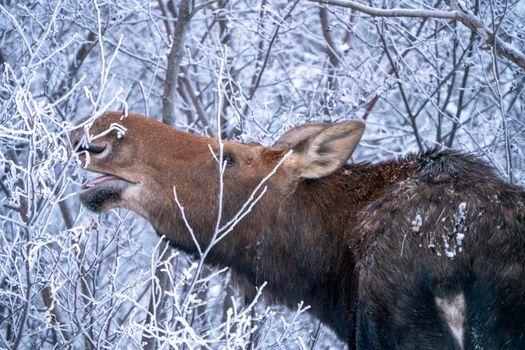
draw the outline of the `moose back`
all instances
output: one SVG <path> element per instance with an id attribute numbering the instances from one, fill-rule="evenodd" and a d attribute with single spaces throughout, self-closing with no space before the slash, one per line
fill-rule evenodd
<path id="1" fill-rule="evenodd" d="M 302 300 L 311 306 L 312 313 L 329 326 L 354 349 L 525 349 L 525 194 L 521 188 L 505 183 L 483 162 L 469 155 L 434 149 L 422 154 L 375 164 L 346 164 L 364 132 L 364 124 L 357 120 L 334 124 L 313 124 L 300 126 L 288 131 L 271 149 L 255 143 L 224 142 L 223 222 L 232 218 L 263 178 L 282 162 L 267 182 L 267 191 L 253 209 L 226 238 L 214 247 L 209 258 L 210 263 L 227 265 L 254 285 L 267 281 L 266 293 L 279 302 L 292 306 Z M 143 116 L 108 113 L 95 121 L 89 133 L 98 134 L 117 123 L 126 129 L 124 137 L 117 137 L 117 131 L 111 131 L 87 144 L 78 143 L 84 132 L 76 131 L 71 136 L 83 161 L 89 152 L 88 170 L 103 174 L 83 187 L 80 200 L 91 210 L 103 211 L 116 207 L 128 208 L 143 216 L 180 249 L 195 254 L 196 247 L 174 200 L 174 187 L 198 242 L 203 247 L 210 243 L 217 216 L 219 184 L 218 140 L 182 132 Z"/>

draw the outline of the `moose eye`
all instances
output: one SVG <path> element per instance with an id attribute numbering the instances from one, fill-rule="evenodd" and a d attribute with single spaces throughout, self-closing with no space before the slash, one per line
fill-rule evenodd
<path id="1" fill-rule="evenodd" d="M 235 161 L 231 155 L 227 154 L 223 154 L 223 158 L 222 156 L 223 162 L 226 162 L 226 165 L 229 166 L 233 166 L 235 163 Z M 221 155 L 217 154 L 216 157 L 217 160 L 219 160 Z"/>

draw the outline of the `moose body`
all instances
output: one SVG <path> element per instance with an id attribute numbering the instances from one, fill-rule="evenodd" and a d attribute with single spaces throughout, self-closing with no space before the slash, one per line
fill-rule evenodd
<path id="1" fill-rule="evenodd" d="M 224 143 L 224 159 L 228 160 L 223 181 L 223 220 L 227 221 L 236 213 L 260 181 L 282 160 L 281 165 L 267 183 L 267 192 L 227 237 L 214 247 L 209 258 L 211 263 L 229 266 L 254 286 L 267 282 L 266 292 L 276 301 L 292 306 L 302 300 L 311 306 L 312 313 L 329 326 L 354 349 L 525 349 L 525 194 L 522 189 L 500 180 L 489 166 L 472 156 L 434 149 L 422 154 L 376 164 L 346 164 L 364 131 L 364 124 L 356 120 L 331 125 L 315 124 L 292 128 L 271 149 L 258 144 Z M 178 248 L 193 254 L 197 251 L 172 194 L 174 185 L 200 246 L 209 244 L 217 216 L 219 186 L 217 153 L 219 149 L 218 140 L 179 131 L 145 117 L 108 113 L 95 121 L 90 133 L 98 134 L 115 122 L 127 128 L 126 134 L 118 139 L 114 131 L 85 145 L 79 154 L 90 153 L 88 169 L 104 174 L 85 186 L 80 195 L 82 202 L 93 211 L 102 211 L 115 207 L 129 208 L 143 216 Z M 71 136 L 77 142 L 83 134 L 80 130 Z"/>

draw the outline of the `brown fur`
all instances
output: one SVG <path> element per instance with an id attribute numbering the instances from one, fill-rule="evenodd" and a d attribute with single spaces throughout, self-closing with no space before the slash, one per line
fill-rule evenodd
<path id="1" fill-rule="evenodd" d="M 254 286 L 268 281 L 267 292 L 280 302 L 291 306 L 302 300 L 312 306 L 312 313 L 335 330 L 353 349 L 396 349 L 525 348 L 525 281 L 524 194 L 521 189 L 504 183 L 482 162 L 470 156 L 433 150 L 419 156 L 376 164 L 343 165 L 325 176 L 313 178 L 325 164 L 309 154 L 314 151 L 347 160 L 351 153 L 340 149 L 346 141 L 349 147 L 355 147 L 356 136 L 341 139 L 341 127 L 331 134 L 317 124 L 314 130 L 300 129 L 306 138 L 302 143 L 294 137 L 277 143 L 276 148 L 266 148 L 260 145 L 225 142 L 224 153 L 232 156 L 235 163 L 227 168 L 224 179 L 223 223 L 227 222 L 248 198 L 252 190 L 292 146 L 296 151 L 268 182 L 268 192 L 232 233 L 212 250 L 210 263 L 230 266 Z M 95 211 L 119 206 L 132 209 L 150 221 L 157 231 L 165 235 L 179 248 L 193 254 L 196 250 L 173 198 L 173 185 L 201 246 L 209 243 L 218 210 L 218 165 L 207 145 L 217 151 L 217 140 L 181 132 L 146 118 L 133 115 L 123 119 L 119 113 L 109 113 L 95 122 L 92 133 L 96 134 L 112 123 L 119 123 L 129 129 L 124 137 L 118 140 L 113 133 L 92 142 L 98 145 L 111 145 L 111 152 L 93 155 L 89 170 L 117 175 L 126 180 L 107 187 L 105 191 L 93 189 L 81 193 L 81 200 Z M 466 310 L 464 344 L 457 344 L 444 315 L 436 305 L 450 305 L 441 300 L 454 300 L 459 293 L 465 296 Z M 301 169 L 308 166 L 308 158 L 317 163 L 306 172 L 310 178 L 301 177 Z M 445 249 L 456 248 L 455 255 L 447 259 Z M 348 128 L 349 136 L 359 124 Z M 81 131 L 71 135 L 77 141 Z M 341 160 L 334 160 L 327 169 Z"/>

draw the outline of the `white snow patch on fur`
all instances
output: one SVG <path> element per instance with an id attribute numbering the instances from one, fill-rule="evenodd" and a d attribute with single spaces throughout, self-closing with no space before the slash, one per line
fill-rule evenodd
<path id="1" fill-rule="evenodd" d="M 443 298 L 436 297 L 435 302 L 438 308 L 442 313 L 448 325 L 452 335 L 454 336 L 458 344 L 460 349 L 464 349 L 464 330 L 465 304 L 465 300 L 464 295 L 465 294 L 461 293 L 452 298 Z"/>

